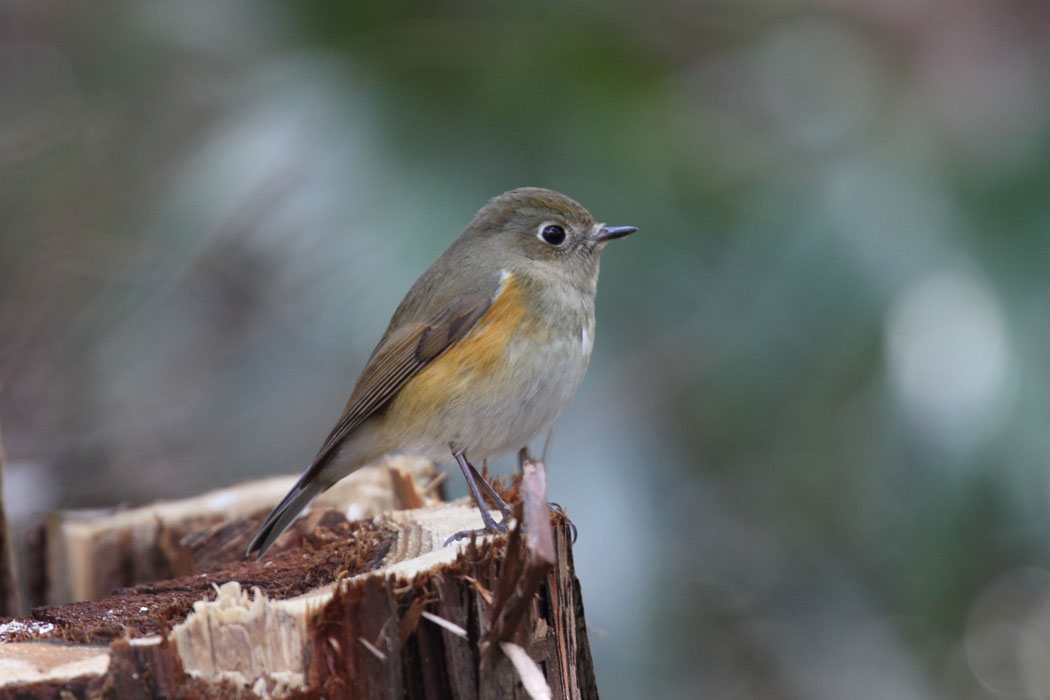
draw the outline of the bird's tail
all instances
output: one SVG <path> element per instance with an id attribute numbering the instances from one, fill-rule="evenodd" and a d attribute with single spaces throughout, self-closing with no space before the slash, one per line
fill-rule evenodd
<path id="1" fill-rule="evenodd" d="M 321 483 L 312 470 L 308 470 L 269 515 L 249 545 L 245 556 L 255 555 L 260 559 L 274 542 L 288 527 L 304 508 L 330 484 Z"/>

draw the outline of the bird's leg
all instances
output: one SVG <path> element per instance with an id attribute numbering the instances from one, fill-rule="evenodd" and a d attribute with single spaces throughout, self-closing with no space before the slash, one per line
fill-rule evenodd
<path id="1" fill-rule="evenodd" d="M 495 490 L 491 486 L 484 475 L 488 473 L 488 457 L 483 460 L 483 473 L 479 474 L 471 464 L 467 462 L 479 482 L 489 497 L 489 500 L 501 511 L 502 517 L 501 524 L 506 522 L 509 519 L 511 510 L 509 506 Z"/>
<path id="2" fill-rule="evenodd" d="M 511 516 L 511 508 L 502 498 L 482 475 L 464 458 L 464 461 L 484 493 L 492 503 L 502 514 L 502 519 L 497 525 L 503 528 L 501 532 L 506 532 L 506 524 Z"/>
<path id="3" fill-rule="evenodd" d="M 446 545 L 453 541 L 476 534 L 495 533 L 505 533 L 508 529 L 507 522 L 511 514 L 511 509 L 469 462 L 466 458 L 464 451 L 450 444 L 453 454 L 463 473 L 473 497 L 479 509 L 485 528 L 478 531 L 461 531 L 454 534 L 445 541 Z M 499 509 L 503 516 L 499 523 L 495 522 L 490 515 L 482 490 L 492 501 L 495 506 Z"/>
<path id="4" fill-rule="evenodd" d="M 543 448 L 539 461 L 546 465 L 548 456 L 554 433 L 554 428 L 553 426 L 548 429 Z M 523 470 L 525 461 L 537 461 L 530 454 L 527 444 L 521 448 L 518 452 L 519 469 Z"/>

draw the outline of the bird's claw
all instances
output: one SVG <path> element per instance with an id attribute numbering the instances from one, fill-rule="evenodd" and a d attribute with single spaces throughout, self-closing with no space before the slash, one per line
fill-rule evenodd
<path id="1" fill-rule="evenodd" d="M 571 544 L 575 545 L 578 535 L 578 530 L 573 521 L 568 516 L 562 506 L 555 502 L 549 502 L 548 507 L 550 510 L 563 516 L 570 529 L 571 535 Z"/>
<path id="2" fill-rule="evenodd" d="M 486 527 L 475 529 L 458 531 L 446 539 L 443 546 L 447 546 L 452 543 L 458 540 L 471 538 L 475 536 L 483 536 L 493 534 L 505 534 L 509 529 L 507 522 L 509 518 L 505 516 L 499 523 L 492 521 Z"/>

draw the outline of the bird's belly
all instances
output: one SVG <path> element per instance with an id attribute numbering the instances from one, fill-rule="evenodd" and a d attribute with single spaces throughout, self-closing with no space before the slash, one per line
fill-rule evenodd
<path id="1" fill-rule="evenodd" d="M 399 416 L 386 424 L 402 426 L 403 432 L 395 438 L 405 451 L 420 453 L 436 459 L 448 460 L 450 442 L 463 447 L 469 459 L 478 460 L 520 449 L 552 423 L 579 386 L 589 361 L 594 326 L 589 323 L 571 332 L 552 332 L 549 326 L 526 323 L 511 329 L 501 339 L 491 327 L 474 338 L 468 337 L 437 359 L 404 386 L 390 404 L 388 411 Z"/>

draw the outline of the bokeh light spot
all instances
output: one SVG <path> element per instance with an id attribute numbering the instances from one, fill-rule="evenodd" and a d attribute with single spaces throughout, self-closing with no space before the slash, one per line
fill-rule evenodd
<path id="1" fill-rule="evenodd" d="M 1007 379 L 1010 360 L 1009 344 L 1003 314 L 993 293 L 980 279 L 967 273 L 953 270 L 930 275 L 900 293 L 891 306 L 886 318 L 885 333 L 889 377 L 905 415 L 923 435 L 933 443 L 952 452 L 965 452 L 996 432 L 1002 423 L 1006 409 Z"/>

